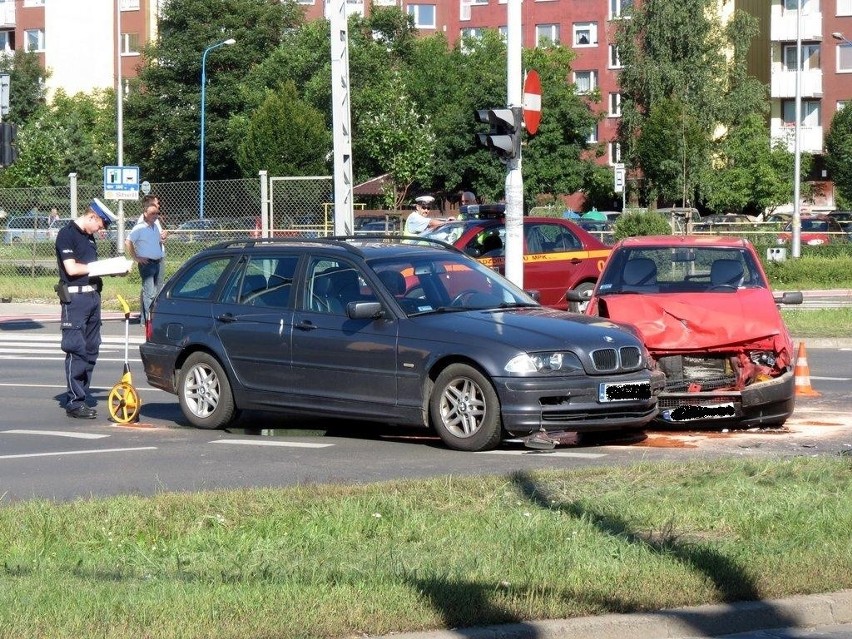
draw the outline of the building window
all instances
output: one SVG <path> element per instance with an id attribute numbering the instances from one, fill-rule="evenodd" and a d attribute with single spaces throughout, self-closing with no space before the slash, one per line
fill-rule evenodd
<path id="1" fill-rule="evenodd" d="M 574 23 L 573 28 L 573 42 L 574 46 L 595 46 L 598 44 L 597 39 L 597 27 L 596 23 Z"/>
<path id="2" fill-rule="evenodd" d="M 461 30 L 461 36 L 463 39 L 466 38 L 481 39 L 483 37 L 485 29 L 481 27 L 475 27 L 471 28 L 465 28 Z"/>
<path id="3" fill-rule="evenodd" d="M 470 4 L 477 5 L 486 5 L 488 4 L 488 0 L 470 0 Z"/>
<path id="4" fill-rule="evenodd" d="M 500 26 L 498 30 L 499 33 L 503 41 L 507 41 L 508 37 L 508 27 L 506 26 Z"/>
<path id="5" fill-rule="evenodd" d="M 25 36 L 25 51 L 30 52 L 40 52 L 45 50 L 45 32 L 41 29 L 29 29 L 24 32 Z"/>
<path id="6" fill-rule="evenodd" d="M 621 68 L 623 66 L 621 62 L 617 45 L 611 44 L 608 46 L 609 52 L 608 62 L 609 68 L 614 68 L 612 69 Z"/>
<path id="7" fill-rule="evenodd" d="M 590 130 L 588 135 L 586 139 L 586 143 L 590 144 L 594 144 L 598 142 L 598 129 L 597 125 L 593 125 Z"/>
<path id="8" fill-rule="evenodd" d="M 121 51 L 122 55 L 139 55 L 139 33 L 123 33 L 121 36 Z"/>
<path id="9" fill-rule="evenodd" d="M 802 43 L 802 70 L 804 71 L 820 69 L 820 45 L 817 43 Z M 797 48 L 795 44 L 791 45 L 784 45 L 783 50 L 784 68 L 788 71 L 796 71 Z"/>
<path id="10" fill-rule="evenodd" d="M 837 101 L 836 106 L 836 113 L 838 113 L 844 109 L 847 105 L 849 101 L 842 100 L 844 101 Z"/>
<path id="11" fill-rule="evenodd" d="M 579 94 L 588 94 L 595 90 L 597 84 L 595 71 L 576 71 L 574 74 L 574 83 L 576 87 L 576 92 Z"/>
<path id="12" fill-rule="evenodd" d="M 810 127 L 820 126 L 821 121 L 820 108 L 820 100 L 801 100 L 801 126 Z M 785 100 L 783 103 L 783 121 L 786 126 L 795 127 L 795 100 Z"/>
<path id="13" fill-rule="evenodd" d="M 7 52 L 14 52 L 14 31 L 0 31 L 0 51 Z"/>
<path id="14" fill-rule="evenodd" d="M 608 147 L 609 165 L 621 164 L 621 152 L 620 143 L 613 141 L 609 143 Z"/>
<path id="15" fill-rule="evenodd" d="M 852 16 L 852 0 L 837 0 L 837 7 L 836 16 Z"/>
<path id="16" fill-rule="evenodd" d="M 120 0 L 120 10 L 123 11 L 140 10 L 140 0 Z"/>
<path id="17" fill-rule="evenodd" d="M 414 20 L 414 26 L 417 28 L 430 28 L 434 29 L 436 25 L 436 10 L 435 5 L 425 4 L 412 4 L 407 6 L 407 13 L 412 16 Z"/>
<path id="18" fill-rule="evenodd" d="M 840 73 L 845 73 L 852 72 L 852 45 L 846 44 L 842 44 L 837 47 L 837 71 Z"/>
<path id="19" fill-rule="evenodd" d="M 608 115 L 612 117 L 617 117 L 621 116 L 621 97 L 620 93 L 609 93 L 608 110 Z"/>
<path id="20" fill-rule="evenodd" d="M 609 0 L 609 19 L 617 19 L 623 17 L 633 5 L 633 0 Z"/>
<path id="21" fill-rule="evenodd" d="M 552 46 L 559 45 L 560 39 L 559 24 L 541 24 L 536 26 L 536 46 Z"/>

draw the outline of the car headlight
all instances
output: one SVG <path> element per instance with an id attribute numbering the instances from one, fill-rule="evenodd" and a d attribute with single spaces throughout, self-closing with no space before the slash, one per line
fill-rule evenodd
<path id="1" fill-rule="evenodd" d="M 769 351 L 753 351 L 749 353 L 750 360 L 755 364 L 771 367 L 775 366 L 776 358 L 776 353 Z"/>
<path id="2" fill-rule="evenodd" d="M 564 374 L 583 371 L 583 367 L 577 356 L 569 352 L 545 352 L 543 353 L 523 353 L 516 356 L 509 361 L 504 368 L 507 373 L 524 374 L 543 373 L 541 374 L 558 373 Z"/>

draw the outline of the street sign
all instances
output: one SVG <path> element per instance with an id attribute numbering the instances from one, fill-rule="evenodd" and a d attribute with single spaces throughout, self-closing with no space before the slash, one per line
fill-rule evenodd
<path id="1" fill-rule="evenodd" d="M 624 192 L 625 185 L 626 179 L 626 172 L 624 164 L 620 163 L 614 165 L 614 193 L 620 193 Z"/>
<path id="2" fill-rule="evenodd" d="M 104 166 L 104 198 L 112 200 L 139 200 L 139 168 L 136 166 Z"/>
<path id="3" fill-rule="evenodd" d="M 523 112 L 524 124 L 528 134 L 533 135 L 536 133 L 541 119 L 541 96 L 542 92 L 539 74 L 534 70 L 530 70 L 527 74 L 524 84 L 523 97 Z"/>

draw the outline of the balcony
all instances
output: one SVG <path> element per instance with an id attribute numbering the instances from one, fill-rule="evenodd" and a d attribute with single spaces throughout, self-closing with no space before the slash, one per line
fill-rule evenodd
<path id="1" fill-rule="evenodd" d="M 773 70 L 771 77 L 771 98 L 794 98 L 796 94 L 796 72 L 787 70 Z M 822 72 L 820 68 L 815 70 L 806 70 L 801 73 L 801 97 L 806 98 L 821 97 L 823 92 L 822 85 Z"/>
<path id="2" fill-rule="evenodd" d="M 812 126 L 802 125 L 800 129 L 801 152 L 806 153 L 822 153 L 823 147 L 823 126 Z M 774 118 L 771 125 L 771 134 L 772 140 L 780 140 L 784 141 L 789 152 L 793 153 L 795 150 L 795 126 L 777 121 Z"/>
<path id="3" fill-rule="evenodd" d="M 771 18 L 770 40 L 775 41 L 795 41 L 797 37 L 797 11 L 791 11 L 781 12 L 781 6 L 776 4 L 773 8 Z M 801 40 L 822 40 L 823 33 L 822 12 L 813 13 L 803 13 L 801 21 Z"/>

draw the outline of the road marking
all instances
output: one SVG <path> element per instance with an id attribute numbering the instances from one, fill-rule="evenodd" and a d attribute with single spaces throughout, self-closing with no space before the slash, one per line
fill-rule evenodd
<path id="1" fill-rule="evenodd" d="M 0 387 L 27 388 L 63 389 L 68 388 L 63 384 L 42 384 L 20 383 L 10 383 L 0 383 Z M 138 390 L 165 392 L 160 389 L 148 386 L 143 386 L 133 385 Z M 89 391 L 101 391 L 108 392 L 112 390 L 113 386 L 103 387 L 91 386 Z M 122 362 L 125 360 L 114 360 Z M 112 360 L 104 360 L 108 362 Z M 101 360 L 99 357 L 99 363 Z"/>
<path id="2" fill-rule="evenodd" d="M 813 379 L 826 381 L 848 381 L 852 380 L 852 378 L 844 377 L 831 377 L 815 376 L 811 375 L 809 379 Z"/>
<path id="3" fill-rule="evenodd" d="M 538 454 L 548 456 L 571 458 L 578 458 L 595 459 L 608 456 L 604 453 L 558 452 L 534 450 L 493 450 L 491 451 L 478 451 L 477 454 L 521 455 Z"/>
<path id="4" fill-rule="evenodd" d="M 122 448 L 94 450 L 68 451 L 40 453 L 5 455 L 0 456 L 0 460 L 41 457 L 54 456 L 77 455 L 92 454 L 123 452 L 131 452 L 149 450 L 156 450 L 158 447 L 137 447 L 135 448 Z"/>
<path id="5" fill-rule="evenodd" d="M 267 441 L 256 439 L 249 439 L 245 440 L 237 439 L 224 439 L 211 441 L 212 444 L 226 444 L 245 445 L 268 446 L 303 448 L 322 448 L 334 446 L 334 444 L 328 443 L 324 444 L 300 442 L 274 441 Z"/>
<path id="6" fill-rule="evenodd" d="M 0 349 L 0 360 L 27 360 L 50 361 L 65 361 L 65 355 L 48 357 L 43 354 L 39 354 L 34 352 L 26 355 L 36 355 L 34 356 L 25 356 L 25 354 L 13 355 L 9 355 L 1 354 L 7 352 L 7 351 Z M 105 362 L 124 362 L 124 358 L 112 358 L 98 357 L 98 363 Z M 128 358 L 128 362 L 137 363 L 141 363 L 141 359 Z"/>
<path id="7" fill-rule="evenodd" d="M 41 435 L 63 437 L 83 439 L 99 439 L 111 436 L 107 434 L 86 433 L 62 431 L 31 430 L 23 429 L 12 429 L 10 430 L 0 431 L 0 433 L 13 434 L 22 434 Z"/>

